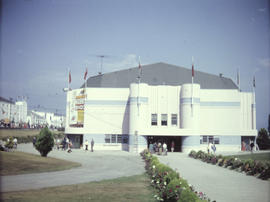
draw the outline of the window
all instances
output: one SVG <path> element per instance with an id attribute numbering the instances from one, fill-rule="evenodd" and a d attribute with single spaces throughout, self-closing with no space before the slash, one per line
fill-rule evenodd
<path id="1" fill-rule="evenodd" d="M 176 125 L 177 127 L 177 114 L 171 114 L 171 125 Z"/>
<path id="2" fill-rule="evenodd" d="M 214 138 L 214 144 L 219 144 L 219 138 L 220 137 L 216 136 Z"/>
<path id="3" fill-rule="evenodd" d="M 213 139 L 214 140 L 213 136 L 208 136 L 208 142 L 213 143 Z"/>
<path id="4" fill-rule="evenodd" d="M 117 135 L 117 143 L 122 143 L 122 135 Z"/>
<path id="5" fill-rule="evenodd" d="M 111 143 L 116 143 L 116 135 L 112 135 L 111 139 Z"/>
<path id="6" fill-rule="evenodd" d="M 161 125 L 163 126 L 167 126 L 167 114 L 162 114 L 161 117 Z"/>
<path id="7" fill-rule="evenodd" d="M 210 142 L 216 144 L 220 144 L 219 141 L 219 137 L 217 136 L 200 136 L 200 144 L 208 144 Z"/>
<path id="8" fill-rule="evenodd" d="M 110 136 L 111 135 L 107 134 L 105 136 L 105 143 L 110 143 Z"/>
<path id="9" fill-rule="evenodd" d="M 152 114 L 151 117 L 151 125 L 157 125 L 157 114 Z"/>

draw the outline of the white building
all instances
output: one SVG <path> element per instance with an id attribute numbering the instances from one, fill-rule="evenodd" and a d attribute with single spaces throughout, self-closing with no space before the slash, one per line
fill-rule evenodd
<path id="1" fill-rule="evenodd" d="M 51 128 L 63 128 L 65 125 L 65 117 L 62 115 L 58 115 L 51 112 L 46 112 L 34 111 L 35 113 L 41 117 L 45 121 L 45 125 L 46 125 Z"/>
<path id="2" fill-rule="evenodd" d="M 136 80 L 138 73 L 138 67 L 88 78 L 86 90 L 83 88 L 67 91 L 66 126 L 65 132 L 78 148 L 86 139 L 90 142 L 93 138 L 95 142 L 95 149 L 124 150 L 132 152 L 139 152 L 148 147 L 150 142 L 166 142 L 170 152 L 172 140 L 175 142 L 175 150 L 187 152 L 193 149 L 198 150 L 205 150 L 209 142 L 215 142 L 217 150 L 240 151 L 242 141 L 247 143 L 257 135 L 256 122 L 255 94 L 251 93 L 240 92 L 232 80 L 227 78 L 196 71 L 193 84 L 191 84 L 191 70 L 163 63 L 142 66 L 141 83 Z"/>
<path id="3" fill-rule="evenodd" d="M 27 113 L 27 103 L 24 101 L 16 102 L 15 104 L 12 100 L 8 100 L 4 98 L 0 97 L 0 105 L 1 109 L 0 118 L 2 125 L 3 123 L 7 126 L 10 126 L 15 127 L 20 125 L 18 124 L 26 123 L 27 121 L 27 117 L 26 119 Z"/>
<path id="4" fill-rule="evenodd" d="M 17 111 L 18 121 L 20 123 L 27 123 L 27 102 L 23 100 L 24 101 L 18 101 L 15 103 L 17 107 Z"/>

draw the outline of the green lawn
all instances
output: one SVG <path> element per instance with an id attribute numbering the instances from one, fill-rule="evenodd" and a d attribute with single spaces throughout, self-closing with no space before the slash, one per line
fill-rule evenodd
<path id="1" fill-rule="evenodd" d="M 2 152 L 1 150 L 0 155 L 0 175 L 10 175 L 25 174 L 30 173 L 47 172 L 63 170 L 69 169 L 75 167 L 81 166 L 79 163 L 71 162 L 48 157 L 42 157 L 38 155 L 36 155 L 20 152 Z"/>
<path id="2" fill-rule="evenodd" d="M 266 161 L 270 161 L 270 152 L 266 152 L 268 153 L 254 153 L 250 154 L 238 155 L 234 155 L 232 156 L 240 159 L 243 160 L 251 159 L 253 160 Z"/>
<path id="3" fill-rule="evenodd" d="M 154 202 L 155 200 L 153 196 L 155 194 L 153 189 L 150 185 L 149 178 L 146 174 L 141 174 L 143 175 L 139 175 L 128 177 L 124 177 L 112 180 L 106 180 L 98 182 L 93 182 L 82 184 L 64 186 L 34 190 L 20 192 L 16 192 L 2 193 L 2 201 L 45 201 L 81 201 L 104 202 Z"/>

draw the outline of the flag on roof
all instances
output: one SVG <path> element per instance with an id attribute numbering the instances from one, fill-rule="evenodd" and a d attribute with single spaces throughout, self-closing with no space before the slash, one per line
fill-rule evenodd
<path id="1" fill-rule="evenodd" d="M 86 80 L 88 72 L 88 71 L 87 67 L 84 75 L 84 80 Z"/>
<path id="2" fill-rule="evenodd" d="M 71 83 L 71 71 L 69 71 L 69 83 Z"/>

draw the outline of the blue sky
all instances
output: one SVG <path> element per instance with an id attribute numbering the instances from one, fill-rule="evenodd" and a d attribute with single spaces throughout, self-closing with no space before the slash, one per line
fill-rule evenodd
<path id="1" fill-rule="evenodd" d="M 257 128 L 267 127 L 268 115 L 270 111 L 270 43 L 269 0 L 172 0 L 168 1 L 162 0 L 135 1 L 119 0 L 110 1 L 98 0 L 46 0 L 2 0 L 0 24 L 0 55 L 0 95 L 6 98 L 21 96 L 27 96 L 30 108 L 36 108 L 39 104 L 41 109 L 65 113 L 66 98 L 62 89 L 67 86 L 67 68 L 71 68 L 72 76 L 71 88 L 78 88 L 83 82 L 84 67 L 88 67 L 88 76 L 96 75 L 100 68 L 100 59 L 95 55 L 108 55 L 103 64 L 103 73 L 137 66 L 138 56 L 140 56 L 142 64 L 164 62 L 189 68 L 191 67 L 191 56 L 195 57 L 195 69 L 217 75 L 222 72 L 225 77 L 236 79 L 237 68 L 240 68 L 241 86 L 242 91 L 252 91 L 252 76 L 256 77 Z"/>

